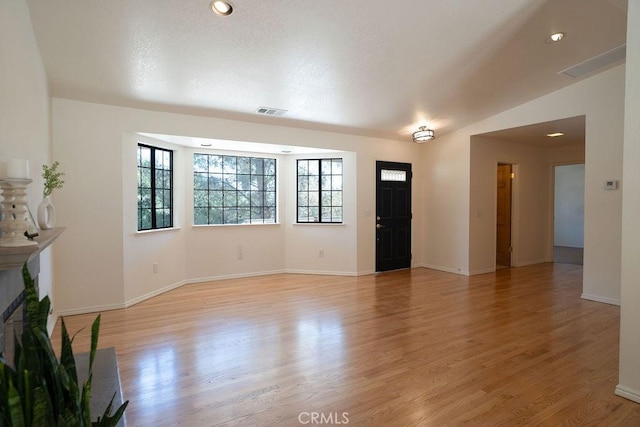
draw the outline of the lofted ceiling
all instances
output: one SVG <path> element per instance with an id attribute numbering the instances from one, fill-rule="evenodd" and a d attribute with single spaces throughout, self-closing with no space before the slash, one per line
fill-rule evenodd
<path id="1" fill-rule="evenodd" d="M 53 96 L 118 105 L 405 140 L 421 125 L 429 125 L 439 136 L 570 84 L 621 62 L 621 60 L 575 79 L 558 72 L 625 44 L 626 33 L 626 0 L 411 0 L 396 2 L 377 0 L 324 1 L 284 0 L 232 0 L 235 12 L 227 17 L 216 16 L 209 8 L 209 0 L 93 0 L 28 0 L 32 20 Z M 255 111 L 262 106 L 288 110 L 280 116 L 259 115 Z M 566 37 L 556 45 L 544 42 L 556 30 L 566 32 Z"/>

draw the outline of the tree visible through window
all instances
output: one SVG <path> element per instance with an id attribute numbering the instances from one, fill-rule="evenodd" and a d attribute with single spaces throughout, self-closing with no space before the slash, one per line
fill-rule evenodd
<path id="1" fill-rule="evenodd" d="M 138 231 L 145 230 L 168 228 L 173 226 L 172 188 L 173 180 L 173 151 L 140 144 L 139 143 L 137 153 L 138 210 Z"/>
<path id="2" fill-rule="evenodd" d="M 213 224 L 239 224 L 276 223 L 276 160 L 271 158 L 261 158 L 205 154 L 194 154 L 193 159 L 194 181 L 194 224 L 198 225 Z"/>
<path id="3" fill-rule="evenodd" d="M 342 159 L 306 159 L 297 161 L 297 223 L 317 222 L 324 223 L 342 223 L 343 219 L 343 164 Z"/>

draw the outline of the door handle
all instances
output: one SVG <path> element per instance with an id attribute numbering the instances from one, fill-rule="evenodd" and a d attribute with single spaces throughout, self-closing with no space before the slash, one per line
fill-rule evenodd
<path id="1" fill-rule="evenodd" d="M 384 228 L 384 226 L 380 224 L 376 224 L 376 228 L 379 229 Z"/>

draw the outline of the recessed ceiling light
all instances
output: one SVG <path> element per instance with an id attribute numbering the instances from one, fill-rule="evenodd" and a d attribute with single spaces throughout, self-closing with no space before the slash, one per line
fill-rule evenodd
<path id="1" fill-rule="evenodd" d="M 559 137 L 564 135 L 565 134 L 561 132 L 558 132 L 554 133 L 550 133 L 546 135 L 549 137 Z"/>
<path id="2" fill-rule="evenodd" d="M 567 33 L 561 32 L 557 32 L 552 34 L 546 39 L 545 43 L 554 43 L 558 42 L 563 39 L 566 34 Z"/>
<path id="3" fill-rule="evenodd" d="M 287 154 L 289 154 L 293 151 L 289 150 L 281 150 L 282 153 Z"/>
<path id="4" fill-rule="evenodd" d="M 232 4 L 226 1 L 218 0 L 213 0 L 210 5 L 212 10 L 212 11 L 218 15 L 222 16 L 226 16 L 230 15 L 233 11 L 233 7 Z"/>
<path id="5" fill-rule="evenodd" d="M 203 147 L 210 147 L 213 145 L 210 143 L 201 143 L 200 145 Z"/>

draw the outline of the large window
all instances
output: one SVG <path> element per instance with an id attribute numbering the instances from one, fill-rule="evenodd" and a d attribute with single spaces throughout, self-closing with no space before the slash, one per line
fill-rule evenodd
<path id="1" fill-rule="evenodd" d="M 297 161 L 297 223 L 303 223 L 342 223 L 343 219 L 343 164 L 342 159 L 306 159 Z"/>
<path id="2" fill-rule="evenodd" d="M 198 225 L 213 224 L 239 224 L 276 223 L 276 160 L 271 158 L 260 158 L 205 154 L 194 154 L 193 159 L 194 181 L 194 224 Z"/>
<path id="3" fill-rule="evenodd" d="M 173 151 L 140 144 L 139 143 L 137 153 L 138 208 L 138 231 L 145 230 L 168 228 L 173 227 L 173 194 L 172 190 L 173 184 Z"/>

